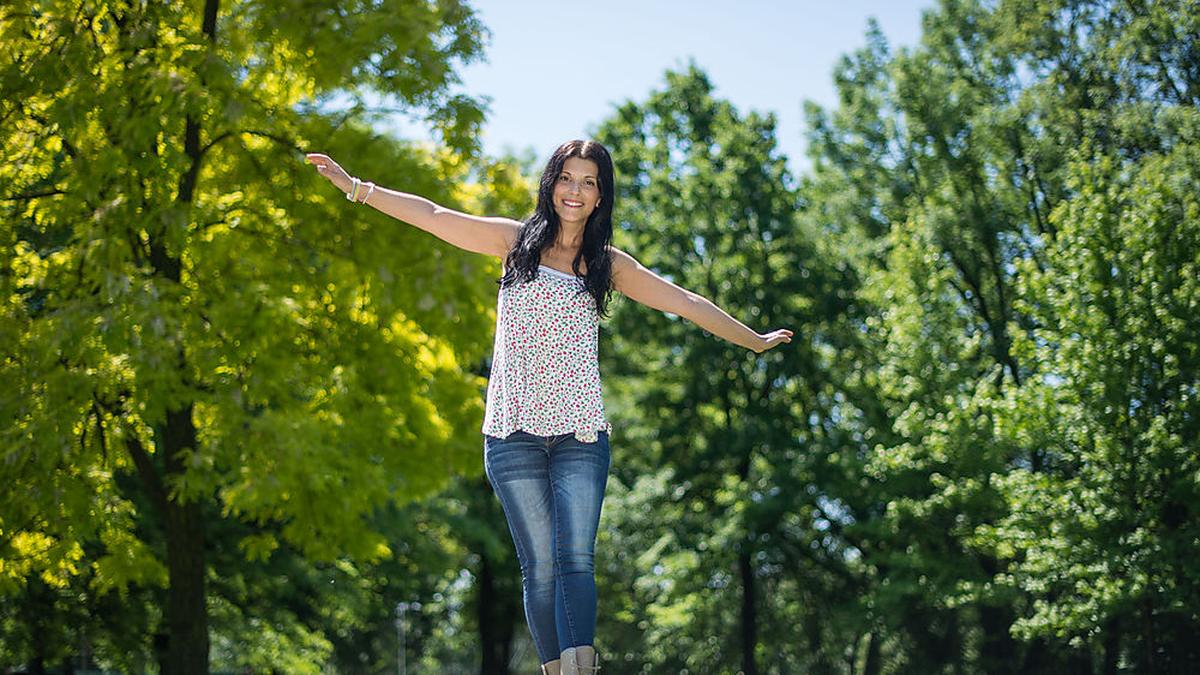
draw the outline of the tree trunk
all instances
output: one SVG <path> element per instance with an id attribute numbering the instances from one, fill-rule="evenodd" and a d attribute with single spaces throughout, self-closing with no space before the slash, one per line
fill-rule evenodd
<path id="1" fill-rule="evenodd" d="M 492 562 L 486 554 L 481 553 L 477 585 L 478 591 L 476 612 L 482 655 L 480 675 L 507 675 L 509 671 L 511 636 L 511 622 L 500 622 L 497 611 L 500 605 Z M 507 630 L 500 627 L 505 625 L 510 626 Z"/>
<path id="2" fill-rule="evenodd" d="M 185 503 L 175 496 L 168 496 L 165 507 L 168 579 L 166 618 L 168 627 L 167 670 L 168 675 L 207 675 L 209 668 L 209 643 L 206 604 L 206 578 L 205 535 L 200 501 L 194 499 Z M 167 486 L 171 484 L 171 478 L 184 472 L 182 452 L 196 447 L 196 431 L 192 418 L 193 405 L 189 404 L 182 409 L 168 412 L 166 429 L 161 447 L 165 457 Z"/>
<path id="3" fill-rule="evenodd" d="M 867 656 L 864 671 L 864 675 L 879 675 L 882 663 L 879 634 L 873 631 L 868 636 L 868 645 Z"/>
<path id="4" fill-rule="evenodd" d="M 1009 631 L 1013 621 L 1013 613 L 1009 607 L 979 606 L 980 625 L 983 633 L 980 648 L 980 665 L 983 671 L 999 675 L 1017 672 L 1019 662 L 1016 645 Z"/>
<path id="5" fill-rule="evenodd" d="M 156 449 L 163 454 L 164 474 L 158 490 L 166 528 L 168 586 L 165 613 L 168 630 L 166 653 L 166 675 L 207 675 L 209 668 L 209 642 L 207 621 L 205 536 L 201 502 L 170 495 L 170 489 L 175 479 L 187 472 L 183 452 L 196 450 L 196 429 L 193 418 L 193 403 L 189 402 L 167 412 L 165 428 Z M 192 205 L 202 160 L 200 119 L 189 113 L 186 118 L 183 136 L 184 153 L 192 160 L 188 170 L 180 176 L 175 203 L 184 210 Z M 177 284 L 181 282 L 181 258 L 168 251 L 164 239 L 156 234 L 150 239 L 150 259 L 156 273 Z M 213 46 L 216 42 L 216 23 L 219 0 L 205 0 L 201 30 Z M 186 358 L 181 344 L 178 355 L 178 367 L 186 372 Z"/>
<path id="6" fill-rule="evenodd" d="M 1155 655 L 1156 647 L 1152 605 L 1150 600 L 1147 596 L 1142 602 L 1141 621 L 1143 642 L 1141 652 L 1141 672 L 1149 673 L 1156 672 L 1156 662 Z"/>
<path id="7" fill-rule="evenodd" d="M 741 626 L 743 651 L 742 658 L 742 670 L 744 675 L 757 675 L 755 660 L 755 649 L 757 641 L 756 608 L 755 602 L 756 590 L 752 564 L 749 551 L 743 551 L 738 557 L 738 564 L 742 583 Z"/>
<path id="8" fill-rule="evenodd" d="M 1122 637 L 1119 617 L 1113 616 L 1106 623 L 1104 627 L 1103 640 L 1102 671 L 1103 675 L 1117 675 L 1118 667 Z"/>

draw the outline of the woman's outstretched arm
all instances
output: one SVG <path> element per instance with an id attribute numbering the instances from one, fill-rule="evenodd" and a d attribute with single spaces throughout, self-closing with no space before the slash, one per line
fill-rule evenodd
<path id="1" fill-rule="evenodd" d="M 681 316 L 698 325 L 709 332 L 730 342 L 759 353 L 785 342 L 790 343 L 793 332 L 788 329 L 778 329 L 765 334 L 760 334 L 746 326 L 704 297 L 682 288 L 659 276 L 643 266 L 630 255 L 614 247 L 609 247 L 613 258 L 613 285 L 619 292 L 644 305 Z"/>
<path id="2" fill-rule="evenodd" d="M 360 187 L 357 200 L 397 219 L 426 231 L 451 244 L 468 251 L 502 257 L 506 255 L 522 224 L 509 218 L 475 216 L 444 207 L 426 198 L 376 185 L 368 196 L 366 187 Z M 345 194 L 350 192 L 352 177 L 330 157 L 319 153 L 306 153 L 306 161 Z"/>

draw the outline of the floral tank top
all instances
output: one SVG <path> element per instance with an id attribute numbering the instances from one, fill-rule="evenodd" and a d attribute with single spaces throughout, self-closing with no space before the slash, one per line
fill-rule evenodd
<path id="1" fill-rule="evenodd" d="M 504 438 L 517 429 L 547 437 L 572 432 L 580 442 L 596 442 L 600 430 L 611 433 L 612 427 L 605 415 L 598 363 L 598 341 L 599 319 L 592 296 L 584 290 L 583 279 L 541 264 L 534 279 L 499 289 L 492 367 L 487 389 L 483 434 Z"/>

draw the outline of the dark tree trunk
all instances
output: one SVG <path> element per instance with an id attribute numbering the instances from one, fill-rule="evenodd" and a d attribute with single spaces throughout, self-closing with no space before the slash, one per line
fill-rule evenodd
<path id="1" fill-rule="evenodd" d="M 1141 610 L 1142 642 L 1140 653 L 1141 661 L 1141 672 L 1148 673 L 1156 672 L 1157 665 L 1155 656 L 1156 648 L 1156 636 L 1154 628 L 1153 607 L 1148 597 L 1143 599 Z"/>
<path id="2" fill-rule="evenodd" d="M 511 555 L 494 557 L 488 554 L 489 547 L 483 542 L 474 539 L 471 543 L 472 550 L 478 551 L 480 561 L 477 580 L 477 600 L 476 613 L 482 653 L 481 674 L 486 675 L 508 675 L 513 658 L 514 638 L 519 627 L 523 625 L 521 620 L 523 607 L 519 566 Z M 471 490 L 471 499 L 478 497 L 477 508 L 482 520 L 506 533 L 505 518 L 488 480 L 481 476 Z"/>
<path id="3" fill-rule="evenodd" d="M 880 646 L 880 639 L 878 633 L 873 632 L 868 635 L 868 648 L 866 661 L 864 669 L 864 675 L 878 675 L 881 671 L 882 660 Z"/>
<path id="4" fill-rule="evenodd" d="M 743 551 L 738 557 L 738 563 L 743 590 L 741 607 L 742 669 L 744 675 L 757 675 L 755 660 L 755 649 L 757 641 L 756 606 L 755 600 L 756 594 L 756 587 L 752 564 L 749 551 Z"/>
<path id="5" fill-rule="evenodd" d="M 1018 672 L 1017 644 L 1012 638 L 1009 630 L 1013 622 L 1013 614 L 1010 607 L 980 606 L 979 613 L 983 639 L 980 648 L 981 665 L 984 672 L 1000 675 Z"/>
<path id="6" fill-rule="evenodd" d="M 170 493 L 167 486 L 184 473 L 184 453 L 196 449 L 196 430 L 192 417 L 193 405 L 189 404 L 180 409 L 168 411 L 166 425 L 156 431 L 156 453 L 152 456 L 134 434 L 126 437 L 126 445 L 141 480 L 162 518 L 165 533 L 168 580 L 164 610 L 166 627 L 153 636 L 153 649 L 161 671 L 166 675 L 207 674 L 209 665 L 209 643 L 207 627 L 205 534 L 201 502 L 196 499 L 186 501 Z M 162 469 L 154 460 L 162 456 Z"/>
<path id="7" fill-rule="evenodd" d="M 188 501 L 168 494 L 164 510 L 166 529 L 169 586 L 165 613 L 168 627 L 167 675 L 206 675 L 209 671 L 209 641 L 207 620 L 205 535 L 201 503 L 197 500 Z M 164 454 L 166 486 L 171 486 L 173 478 L 187 473 L 183 453 L 196 451 L 196 430 L 193 418 L 193 404 L 189 402 L 180 408 L 168 411 L 161 450 Z M 184 152 L 192 160 L 188 171 L 180 176 L 176 200 L 178 207 L 185 208 L 192 204 L 202 160 L 200 121 L 190 113 L 186 119 L 183 137 Z M 177 283 L 181 281 L 181 259 L 168 253 L 161 239 L 155 238 L 151 246 L 151 261 L 157 272 Z M 216 43 L 218 0 L 205 0 L 201 30 L 212 45 Z M 179 368 L 187 369 L 182 347 L 179 353 Z"/>
<path id="8" fill-rule="evenodd" d="M 480 554 L 480 564 L 477 584 L 478 592 L 477 617 L 482 655 L 481 675 L 508 675 L 511 658 L 513 623 L 502 621 L 500 616 L 500 609 L 506 605 L 501 600 L 497 587 L 493 563 L 486 554 Z"/>
<path id="9" fill-rule="evenodd" d="M 155 422 L 155 451 L 152 456 L 134 433 L 126 436 L 126 444 L 140 479 L 153 500 L 165 529 L 168 582 L 164 611 L 166 631 L 154 634 L 153 646 L 161 671 L 167 675 L 207 675 L 209 668 L 209 644 L 207 620 L 205 535 L 201 500 L 170 494 L 170 486 L 187 472 L 185 454 L 196 450 L 197 431 L 193 419 L 193 404 L 186 401 L 169 410 L 164 423 Z M 188 113 L 182 139 L 185 153 L 192 163 L 179 178 L 175 206 L 185 212 L 192 205 L 203 157 L 200 122 L 196 114 Z M 175 284 L 181 283 L 181 257 L 166 246 L 167 234 L 156 227 L 151 229 L 149 240 L 150 262 L 156 275 Z M 202 32 L 215 47 L 219 0 L 204 0 Z M 138 31 L 133 7 L 119 14 L 114 19 L 124 36 Z M 185 374 L 188 370 L 183 343 L 187 336 L 179 335 L 177 368 Z M 157 147 L 151 143 L 144 151 L 156 155 Z M 131 110 L 138 106 L 131 101 Z"/>
<path id="10" fill-rule="evenodd" d="M 205 536 L 201 505 L 196 499 L 182 503 L 177 497 L 168 497 L 165 507 L 167 558 L 169 585 L 167 596 L 166 616 L 168 628 L 167 671 L 170 675 L 206 675 L 209 668 L 209 643 L 206 604 L 206 579 Z M 168 478 L 181 475 L 184 471 L 182 452 L 191 451 L 196 447 L 196 431 L 192 418 L 192 404 L 182 409 L 168 412 L 163 448 L 165 452 L 166 474 Z"/>

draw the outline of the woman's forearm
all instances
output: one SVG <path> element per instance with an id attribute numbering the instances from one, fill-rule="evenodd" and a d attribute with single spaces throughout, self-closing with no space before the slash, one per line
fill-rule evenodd
<path id="1" fill-rule="evenodd" d="M 386 188 L 372 182 L 360 182 L 327 155 L 320 153 L 307 153 L 304 160 L 313 166 L 338 189 L 359 204 L 366 204 L 392 217 L 432 233 L 457 245 L 452 232 L 447 236 L 450 224 L 459 214 L 423 197 Z M 438 219 L 438 215 L 448 215 L 451 217 Z"/>
<path id="2" fill-rule="evenodd" d="M 518 224 L 508 219 L 480 217 L 454 210 L 419 196 L 376 186 L 372 191 L 368 185 L 369 196 L 361 197 L 368 205 L 394 218 L 410 224 L 433 235 L 446 242 L 467 251 L 498 256 L 498 251 L 508 246 L 507 234 Z"/>
<path id="3" fill-rule="evenodd" d="M 365 203 L 388 215 L 429 232 L 432 219 L 441 207 L 434 202 L 423 197 L 386 188 L 376 185 Z M 366 191 L 360 187 L 360 192 Z"/>
<path id="4" fill-rule="evenodd" d="M 694 309 L 687 318 L 709 332 L 723 339 L 758 353 L 762 351 L 763 342 L 762 338 L 758 333 L 731 316 L 706 298 L 692 292 Z"/>

